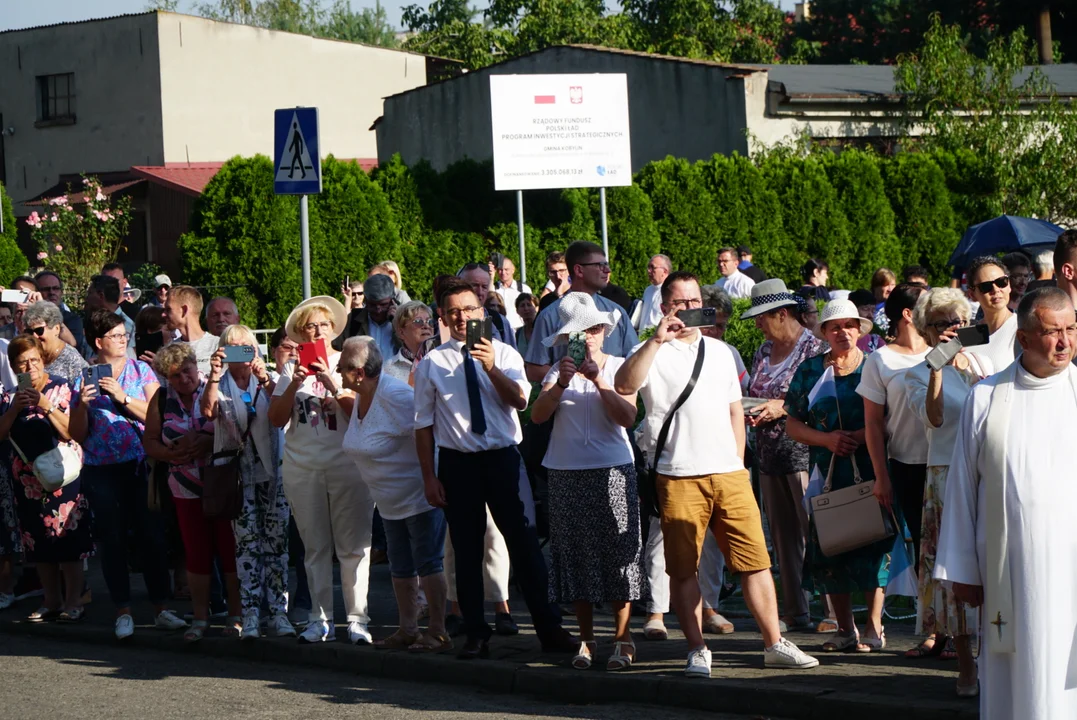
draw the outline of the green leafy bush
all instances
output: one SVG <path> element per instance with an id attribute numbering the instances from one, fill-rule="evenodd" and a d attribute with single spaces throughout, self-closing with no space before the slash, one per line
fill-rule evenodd
<path id="1" fill-rule="evenodd" d="M 763 334 L 755 325 L 754 319 L 741 319 L 741 314 L 751 306 L 750 300 L 744 299 L 734 299 L 733 304 L 734 311 L 723 339 L 740 353 L 746 368 L 750 371 L 755 353 L 765 340 Z"/>
<path id="2" fill-rule="evenodd" d="M 930 269 L 932 284 L 945 284 L 948 278 L 947 264 L 961 234 L 956 228 L 944 174 L 939 166 L 931 156 L 919 153 L 905 153 L 888 160 L 883 166 L 886 193 L 895 214 L 895 230 L 901 243 L 903 264 L 921 264 Z M 900 267 L 894 267 L 895 272 L 900 272 Z"/>
<path id="3" fill-rule="evenodd" d="M 0 283 L 7 285 L 14 278 L 26 273 L 29 267 L 29 262 L 18 246 L 16 220 L 14 215 L 11 201 L 7 194 L 4 186 L 0 183 L 0 211 L 3 221 L 3 231 L 0 235 L 0 275 Z"/>
<path id="4" fill-rule="evenodd" d="M 716 259 L 718 228 L 714 212 L 715 202 L 705 183 L 699 167 L 683 159 L 670 157 L 650 163 L 638 173 L 636 180 L 640 187 L 650 198 L 663 252 L 671 257 L 674 267 L 696 274 L 705 285 L 714 282 L 718 274 Z"/>

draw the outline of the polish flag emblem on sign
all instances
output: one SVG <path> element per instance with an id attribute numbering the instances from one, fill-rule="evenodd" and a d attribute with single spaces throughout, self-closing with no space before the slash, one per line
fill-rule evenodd
<path id="1" fill-rule="evenodd" d="M 534 95 L 534 104 L 556 104 L 556 97 L 553 95 Z"/>
<path id="2" fill-rule="evenodd" d="M 570 92 L 570 100 L 571 104 L 582 104 L 583 100 L 583 90 L 582 86 L 570 86 L 569 90 Z"/>

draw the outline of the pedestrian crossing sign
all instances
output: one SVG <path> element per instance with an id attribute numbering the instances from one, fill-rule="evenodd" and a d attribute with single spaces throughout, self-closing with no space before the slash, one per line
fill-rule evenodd
<path id="1" fill-rule="evenodd" d="M 319 148 L 318 108 L 302 108 L 279 109 L 275 111 L 275 153 L 274 162 L 275 174 L 274 189 L 276 194 L 294 194 L 303 195 L 320 193 L 322 188 Z"/>

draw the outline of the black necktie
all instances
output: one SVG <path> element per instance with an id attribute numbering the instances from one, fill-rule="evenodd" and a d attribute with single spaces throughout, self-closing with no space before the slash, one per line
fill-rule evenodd
<path id="1" fill-rule="evenodd" d="M 486 430 L 486 421 L 481 398 L 477 373 L 475 363 L 466 347 L 462 348 L 464 369 L 471 417 L 471 431 L 478 434 L 484 434 Z"/>

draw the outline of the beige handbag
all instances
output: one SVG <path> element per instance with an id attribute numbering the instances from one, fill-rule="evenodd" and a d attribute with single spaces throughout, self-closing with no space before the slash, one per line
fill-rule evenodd
<path id="1" fill-rule="evenodd" d="M 811 499 L 816 530 L 821 550 L 826 557 L 833 557 L 869 545 L 894 535 L 894 530 L 882 507 L 873 495 L 875 481 L 863 481 L 854 456 L 850 456 L 854 473 L 854 484 L 846 489 L 830 490 L 836 456 L 833 454 L 822 493 Z"/>

